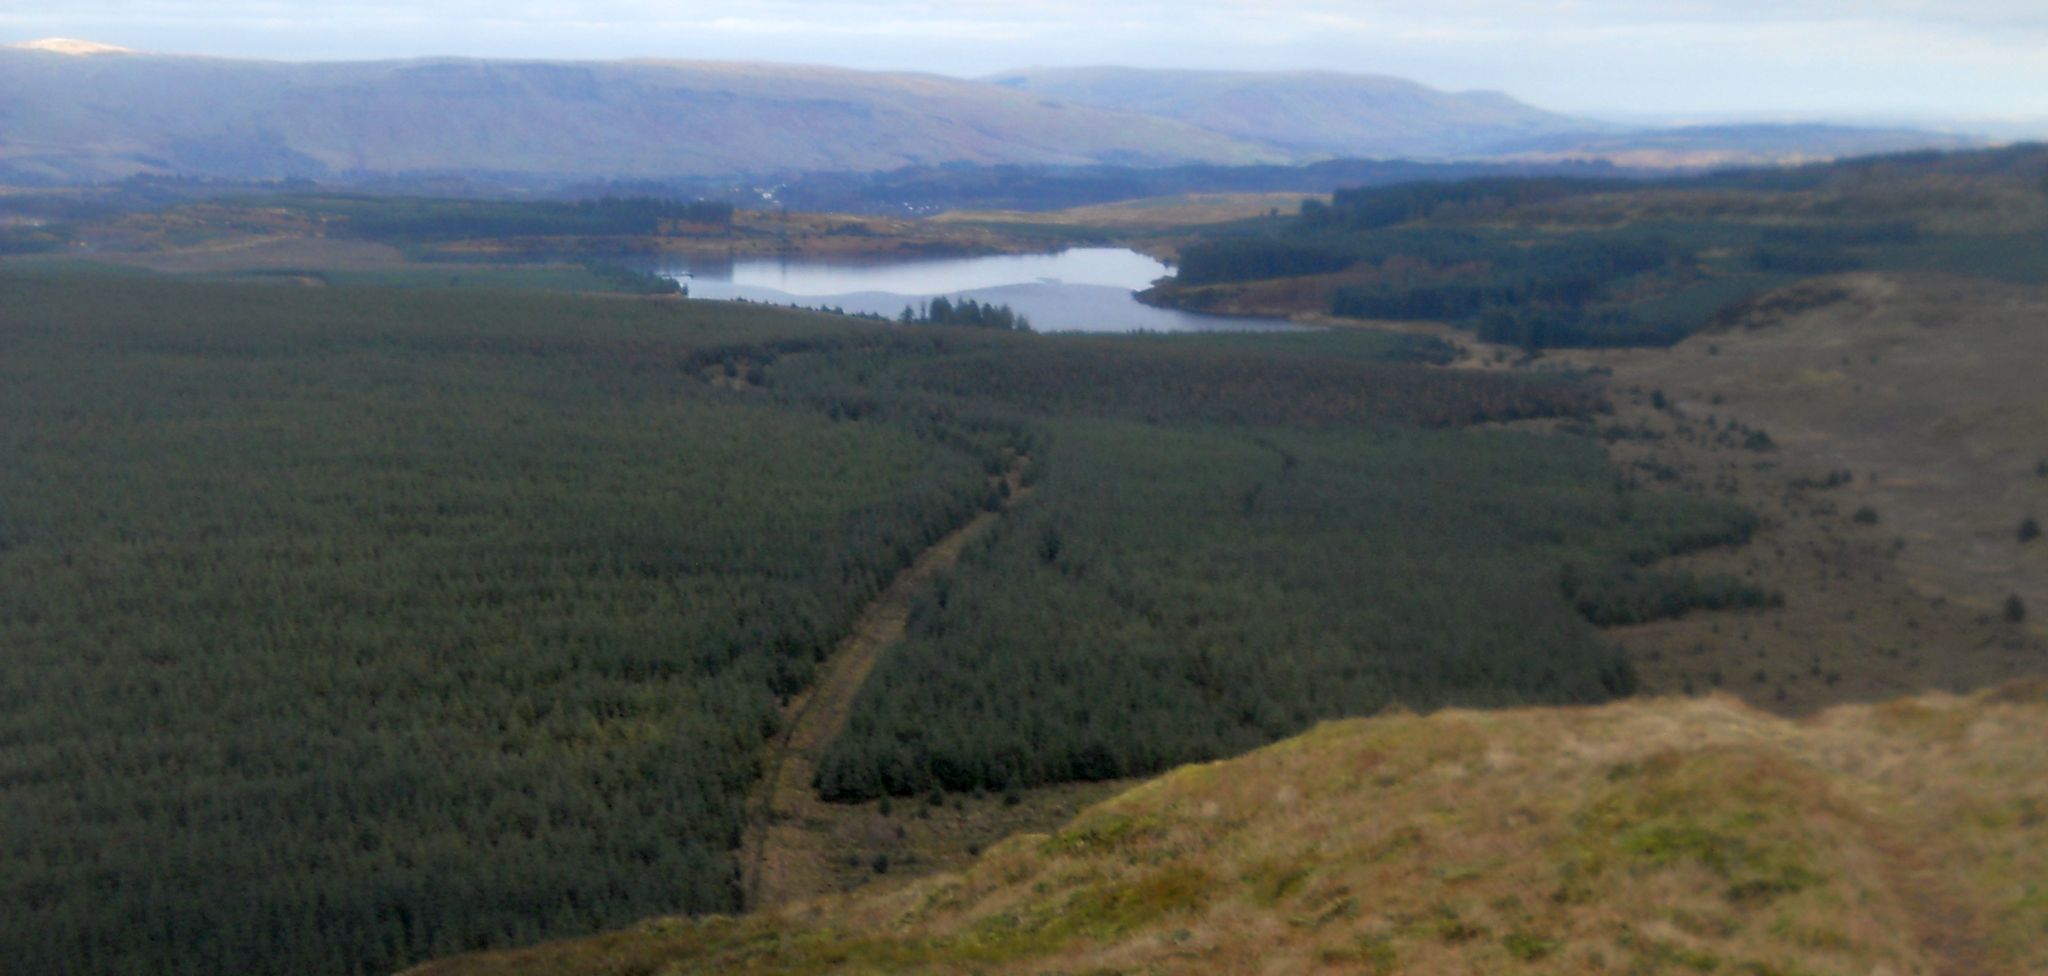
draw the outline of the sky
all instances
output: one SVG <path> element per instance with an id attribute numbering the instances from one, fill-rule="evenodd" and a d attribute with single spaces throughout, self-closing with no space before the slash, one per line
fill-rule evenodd
<path id="1" fill-rule="evenodd" d="M 1397 75 L 1449 90 L 1498 89 L 1544 108 L 1621 118 L 1709 121 L 1728 117 L 1911 120 L 1960 117 L 1986 122 L 2048 120 L 2048 0 L 1540 0 L 1392 0 L 1357 2 L 1326 0 L 949 0 L 775 0 L 711 3 L 679 0 L 0 0 L 0 42 L 68 36 L 152 51 L 295 60 L 348 60 L 436 55 L 570 59 L 653 57 L 791 61 L 974 77 L 1016 67 L 1103 64 L 1178 68 L 1317 69 Z"/>

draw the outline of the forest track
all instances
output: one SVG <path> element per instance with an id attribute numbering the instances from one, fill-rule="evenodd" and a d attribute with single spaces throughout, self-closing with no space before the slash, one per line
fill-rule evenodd
<path id="1" fill-rule="evenodd" d="M 826 806 L 812 788 L 813 777 L 826 751 L 845 728 L 858 693 L 886 650 L 904 636 L 912 600 L 940 573 L 955 565 L 968 542 L 985 532 L 1032 490 L 1021 479 L 1030 458 L 1020 456 L 998 480 L 1009 487 L 1002 509 L 980 513 L 924 550 L 863 608 L 854 625 L 821 666 L 813 686 L 791 699 L 782 711 L 782 733 L 771 743 L 764 774 L 751 799 L 747 830 L 742 847 L 742 890 L 748 910 L 777 906 L 831 890 L 831 847 Z"/>

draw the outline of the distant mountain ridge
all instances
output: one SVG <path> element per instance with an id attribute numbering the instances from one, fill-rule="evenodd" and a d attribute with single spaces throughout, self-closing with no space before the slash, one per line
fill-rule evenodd
<path id="1" fill-rule="evenodd" d="M 1483 151 L 1501 141 L 1572 132 L 1603 131 L 1618 128 L 1541 110 L 1498 92 L 1445 92 L 1397 77 L 1329 72 L 1256 72 L 1157 70 L 1111 67 L 1017 70 L 985 78 L 990 83 L 1079 105 L 1159 116 L 1311 157 L 1412 157 L 1455 156 Z"/>
<path id="2" fill-rule="evenodd" d="M 145 171 L 242 179 L 465 171 L 569 178 L 702 175 L 775 171 L 872 171 L 931 164 L 1163 165 L 1193 161 L 1232 164 L 1287 161 L 1283 152 L 1165 119 L 1053 104 L 1026 93 L 934 75 L 866 72 L 826 67 L 702 62 L 562 62 L 449 59 L 307 64 L 150 55 L 79 57 L 54 50 L 0 49 L 0 168 L 52 178 L 115 178 Z"/>
<path id="3" fill-rule="evenodd" d="M 1012 71 L 981 80 L 803 65 L 649 60 L 590 62 L 442 58 L 361 62 L 298 63 L 152 54 L 72 38 L 0 46 L 0 182 L 81 182 L 150 174 L 226 179 L 358 179 L 397 176 L 476 175 L 559 182 L 809 173 L 864 173 L 949 165 L 1128 166 L 1295 164 L 1333 158 L 1488 159 L 1621 158 L 1634 151 L 1651 165 L 1699 165 L 1698 161 L 1806 159 L 1958 142 L 1905 129 L 1867 138 L 1856 129 L 1803 134 L 1794 127 L 1722 127 L 1674 152 L 1665 136 L 1547 112 L 1494 92 L 1448 93 L 1392 77 L 1320 72 L 1265 73 L 1091 68 Z"/>

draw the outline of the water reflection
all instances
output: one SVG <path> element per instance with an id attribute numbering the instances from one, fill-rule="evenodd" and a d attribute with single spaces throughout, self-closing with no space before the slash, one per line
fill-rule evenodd
<path id="1" fill-rule="evenodd" d="M 1004 255 L 984 257 L 856 260 L 836 259 L 686 257 L 655 270 L 683 281 L 695 298 L 734 299 L 841 309 L 894 317 L 904 309 L 942 295 L 1007 305 L 1027 317 L 1035 330 L 1101 332 L 1272 331 L 1298 328 L 1284 320 L 1219 317 L 1155 308 L 1136 302 L 1133 293 L 1172 273 L 1170 266 L 1148 256 L 1122 248 L 1077 248 L 1050 255 Z"/>

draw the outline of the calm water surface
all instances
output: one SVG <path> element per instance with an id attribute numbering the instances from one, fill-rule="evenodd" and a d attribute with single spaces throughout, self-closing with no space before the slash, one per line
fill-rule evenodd
<path id="1" fill-rule="evenodd" d="M 1056 254 L 854 261 L 801 258 L 679 258 L 656 272 L 683 281 L 694 298 L 737 299 L 814 307 L 827 306 L 894 317 L 907 307 L 941 296 L 1005 304 L 1027 317 L 1036 331 L 1127 332 L 1267 331 L 1299 328 L 1283 320 L 1211 316 L 1150 307 L 1137 302 L 1133 293 L 1172 273 L 1172 268 L 1150 257 L 1121 248 L 1075 248 Z"/>

